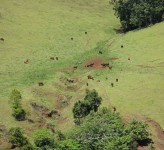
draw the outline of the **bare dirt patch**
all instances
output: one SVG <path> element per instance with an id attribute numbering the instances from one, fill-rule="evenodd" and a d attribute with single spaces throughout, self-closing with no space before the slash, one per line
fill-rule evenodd
<path id="1" fill-rule="evenodd" d="M 87 69 L 85 68 L 89 69 L 94 70 L 109 69 L 112 69 L 112 66 L 109 65 L 109 61 L 114 61 L 120 59 L 118 58 L 110 58 L 106 60 L 104 60 L 98 57 L 95 58 L 87 61 L 86 62 L 84 66 L 77 66 L 69 67 L 61 69 L 55 70 L 50 70 L 53 71 L 61 72 L 68 71 L 75 71 L 77 69 Z"/>

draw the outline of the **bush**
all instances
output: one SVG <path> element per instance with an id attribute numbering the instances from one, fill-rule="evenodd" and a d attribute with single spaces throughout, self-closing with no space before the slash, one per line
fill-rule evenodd
<path id="1" fill-rule="evenodd" d="M 18 90 L 14 90 L 11 92 L 10 99 L 10 100 L 12 104 L 13 113 L 12 114 L 15 118 L 15 119 L 19 121 L 24 120 L 26 116 L 26 112 L 25 111 L 22 107 L 21 102 L 22 97 L 20 92 Z"/>
<path id="2" fill-rule="evenodd" d="M 34 142 L 36 146 L 43 149 L 47 147 L 52 148 L 56 147 L 55 146 L 54 140 L 52 134 L 50 130 L 46 129 L 41 129 L 34 132 Z"/>
<path id="3" fill-rule="evenodd" d="M 26 137 L 23 136 L 23 130 L 21 128 L 17 127 L 13 128 L 12 127 L 9 131 L 9 141 L 12 145 L 17 147 L 21 147 L 28 144 L 29 143 Z"/>

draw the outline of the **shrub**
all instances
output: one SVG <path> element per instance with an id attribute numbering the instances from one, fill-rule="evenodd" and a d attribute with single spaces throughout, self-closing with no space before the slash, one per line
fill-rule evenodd
<path id="1" fill-rule="evenodd" d="M 51 131 L 47 129 L 41 129 L 34 132 L 34 142 L 36 146 L 44 149 L 44 148 L 48 147 L 52 148 L 56 146 L 55 145 L 53 137 Z"/>
<path id="2" fill-rule="evenodd" d="M 21 128 L 17 127 L 13 128 L 12 127 L 9 131 L 9 141 L 12 145 L 17 147 L 21 147 L 28 144 L 28 141 L 26 137 L 24 137 L 23 132 L 23 130 Z"/>

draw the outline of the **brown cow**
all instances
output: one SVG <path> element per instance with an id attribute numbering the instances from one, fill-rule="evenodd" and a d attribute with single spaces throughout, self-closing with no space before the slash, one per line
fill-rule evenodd
<path id="1" fill-rule="evenodd" d="M 116 108 L 117 107 L 113 106 L 113 111 L 116 112 Z"/>
<path id="2" fill-rule="evenodd" d="M 111 86 L 114 87 L 114 83 L 111 83 Z"/>
<path id="3" fill-rule="evenodd" d="M 74 83 L 74 80 L 72 79 L 68 79 L 66 80 L 70 83 Z"/>
<path id="4" fill-rule="evenodd" d="M 104 66 L 102 67 L 109 67 L 109 63 L 104 63 L 100 65 Z"/>
<path id="5" fill-rule="evenodd" d="M 99 54 L 103 54 L 103 52 L 101 51 L 99 51 Z"/>
<path id="6" fill-rule="evenodd" d="M 54 57 L 50 57 L 51 60 L 54 60 Z"/>
<path id="7" fill-rule="evenodd" d="M 112 66 L 109 66 L 109 69 L 112 69 Z"/>
<path id="8" fill-rule="evenodd" d="M 89 75 L 88 74 L 87 78 L 90 79 L 94 80 L 93 76 Z"/>
<path id="9" fill-rule="evenodd" d="M 40 86 L 44 86 L 44 83 L 43 82 L 39 82 L 38 85 Z"/>
<path id="10" fill-rule="evenodd" d="M 4 38 L 0 38 L 1 41 L 4 41 Z"/>
<path id="11" fill-rule="evenodd" d="M 25 62 L 24 60 L 24 64 L 28 64 L 29 62 L 28 58 Z"/>
<path id="12" fill-rule="evenodd" d="M 92 63 L 87 65 L 85 66 L 87 67 L 93 67 L 94 63 Z"/>
<path id="13" fill-rule="evenodd" d="M 72 67 L 75 69 L 76 69 L 79 67 L 77 66 Z"/>

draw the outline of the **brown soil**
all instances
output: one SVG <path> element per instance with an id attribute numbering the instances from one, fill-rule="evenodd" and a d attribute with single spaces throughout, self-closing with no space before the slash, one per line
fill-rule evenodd
<path id="1" fill-rule="evenodd" d="M 146 147 L 142 147 L 140 146 L 136 149 L 139 150 L 147 150 L 147 148 Z"/>
<path id="2" fill-rule="evenodd" d="M 61 69 L 55 70 L 50 70 L 53 71 L 61 72 L 66 71 L 73 71 L 80 68 L 81 69 L 85 69 L 88 68 L 86 69 L 97 70 L 106 69 L 110 69 L 112 68 L 102 66 L 101 64 L 107 63 L 109 61 L 114 61 L 120 59 L 118 58 L 110 58 L 106 60 L 108 61 L 105 61 L 98 57 L 95 58 L 90 60 L 86 62 L 84 67 L 82 66 L 76 66 L 78 68 L 74 68 L 75 66 Z M 89 64 L 93 64 L 93 66 L 87 67 L 87 65 L 91 65 Z"/>
<path id="3" fill-rule="evenodd" d="M 85 66 L 92 64 L 94 65 L 91 67 L 86 67 L 93 70 L 98 70 L 107 68 L 105 67 L 104 67 L 100 64 L 106 63 L 100 58 L 98 57 L 93 59 L 88 61 Z"/>

